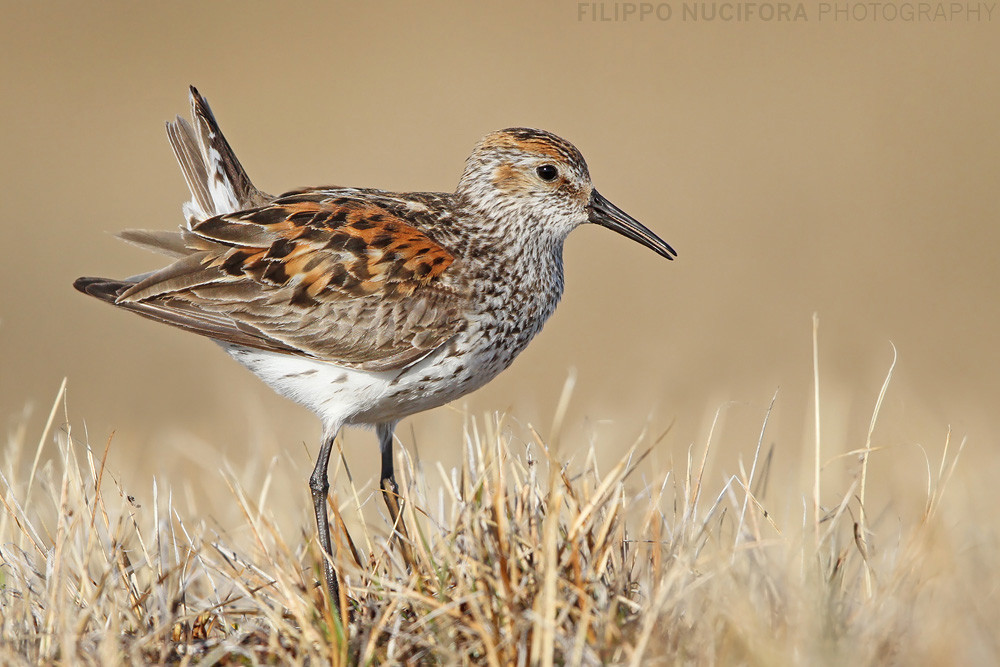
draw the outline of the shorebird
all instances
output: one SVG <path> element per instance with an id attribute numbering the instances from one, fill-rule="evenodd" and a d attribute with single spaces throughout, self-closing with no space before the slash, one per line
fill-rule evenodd
<path id="1" fill-rule="evenodd" d="M 665 241 L 596 192 L 583 157 L 572 144 L 542 129 L 512 128 L 489 133 L 475 146 L 454 193 L 397 193 L 374 189 L 337 186 L 299 189 L 274 197 L 255 188 L 219 128 L 206 100 L 191 86 L 192 124 L 180 117 L 166 125 L 169 140 L 192 196 L 182 207 L 187 221 L 178 231 L 123 231 L 122 239 L 176 259 L 162 269 L 124 279 L 79 278 L 75 288 L 123 309 L 212 339 L 276 391 L 314 411 L 323 423 L 323 436 L 316 464 L 309 479 L 327 587 L 335 610 L 342 606 L 327 512 L 328 465 L 335 436 L 345 424 L 375 427 L 381 452 L 381 490 L 394 521 L 399 521 L 398 489 L 393 471 L 393 431 L 400 418 L 444 404 L 484 385 L 509 366 L 553 313 L 564 287 L 562 252 L 565 237 L 583 223 L 597 223 L 636 241 L 670 260 L 677 254 Z"/>

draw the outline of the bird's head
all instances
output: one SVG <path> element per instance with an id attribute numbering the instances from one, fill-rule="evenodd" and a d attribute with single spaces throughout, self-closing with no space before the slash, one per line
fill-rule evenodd
<path id="1" fill-rule="evenodd" d="M 677 253 L 654 233 L 599 194 L 592 184 L 587 164 L 580 152 L 569 142 L 547 131 L 527 128 L 511 128 L 491 133 L 481 140 L 468 159 L 457 192 L 489 218 L 496 221 L 523 221 L 543 228 L 528 231 L 545 231 L 560 242 L 577 226 L 589 222 L 607 227 L 648 247 L 667 259 L 672 259 Z"/>

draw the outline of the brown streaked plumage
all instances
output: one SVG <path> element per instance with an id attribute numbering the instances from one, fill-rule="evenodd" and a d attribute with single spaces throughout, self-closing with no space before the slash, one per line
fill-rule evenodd
<path id="1" fill-rule="evenodd" d="M 280 393 L 314 410 L 324 423 L 324 439 L 310 481 L 329 594 L 340 605 L 340 589 L 333 561 L 326 507 L 328 487 L 327 468 L 334 437 L 344 424 L 375 425 L 382 455 L 381 487 L 394 521 L 398 515 L 398 492 L 393 473 L 393 429 L 400 418 L 444 403 L 480 387 L 510 365 L 553 312 L 563 289 L 562 244 L 568 232 L 587 221 L 603 225 L 639 242 L 671 260 L 675 253 L 669 245 L 594 191 L 585 160 L 571 143 L 542 130 L 514 128 L 488 134 L 474 149 L 455 193 L 395 193 L 371 189 L 333 187 L 299 189 L 274 198 L 254 187 L 218 127 L 205 99 L 191 88 L 193 125 L 180 118 L 168 125 L 168 136 L 192 195 L 183 208 L 188 222 L 178 232 L 125 231 L 122 238 L 175 259 L 162 269 L 127 279 L 81 278 L 74 284 L 79 290 L 139 315 L 211 338 Z"/>
<path id="2" fill-rule="evenodd" d="M 114 294 L 115 304 L 153 319 L 226 342 L 262 350 L 286 352 L 366 370 L 379 371 L 399 368 L 427 353 L 461 329 L 462 288 L 437 280 L 455 259 L 448 251 L 398 216 L 373 203 L 358 198 L 299 194 L 275 199 L 266 206 L 211 218 L 191 225 L 184 258 L 133 283 L 124 283 Z M 337 336 L 329 335 L 329 323 L 350 322 Z"/>

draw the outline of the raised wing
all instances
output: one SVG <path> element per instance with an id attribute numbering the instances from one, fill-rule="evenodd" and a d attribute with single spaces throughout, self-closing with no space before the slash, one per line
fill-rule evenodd
<path id="1" fill-rule="evenodd" d="M 172 254 L 189 253 L 163 269 L 129 282 L 79 282 L 80 289 L 144 316 L 223 341 L 266 350 L 303 355 L 368 370 L 400 369 L 429 353 L 460 331 L 465 323 L 461 315 L 466 296 L 445 274 L 456 258 L 409 222 L 364 198 L 327 194 L 301 193 L 277 199 L 268 205 L 194 223 L 181 249 L 173 236 Z"/>

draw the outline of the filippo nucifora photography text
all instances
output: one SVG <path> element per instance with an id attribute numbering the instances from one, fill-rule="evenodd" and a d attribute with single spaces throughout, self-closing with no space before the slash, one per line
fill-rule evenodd
<path id="1" fill-rule="evenodd" d="M 648 21 L 697 23 L 808 22 L 849 23 L 967 23 L 990 22 L 997 15 L 997 2 L 837 2 L 801 3 L 785 2 L 581 2 L 576 5 L 577 20 L 581 22 L 644 22 Z"/>

